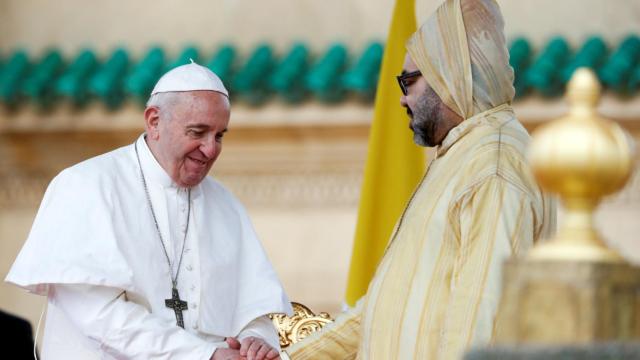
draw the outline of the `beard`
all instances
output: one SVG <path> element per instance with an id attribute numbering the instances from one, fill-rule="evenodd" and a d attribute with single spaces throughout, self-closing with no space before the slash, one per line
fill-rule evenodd
<path id="1" fill-rule="evenodd" d="M 419 97 L 414 111 L 407 109 L 407 112 L 411 118 L 410 127 L 414 134 L 413 138 L 415 143 L 420 146 L 433 147 L 439 144 L 440 139 L 436 139 L 436 132 L 443 122 L 441 107 L 442 103 L 438 96 L 432 89 L 428 88 L 423 95 Z"/>

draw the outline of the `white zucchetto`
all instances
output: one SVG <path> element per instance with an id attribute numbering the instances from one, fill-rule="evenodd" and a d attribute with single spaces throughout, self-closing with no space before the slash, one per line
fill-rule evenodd
<path id="1" fill-rule="evenodd" d="M 152 91 L 150 95 L 167 92 L 178 92 L 204 90 L 208 90 L 218 92 L 229 98 L 228 92 L 220 78 L 216 74 L 206 67 L 199 65 L 192 61 L 190 64 L 179 66 L 165 73 L 158 81 Z"/>

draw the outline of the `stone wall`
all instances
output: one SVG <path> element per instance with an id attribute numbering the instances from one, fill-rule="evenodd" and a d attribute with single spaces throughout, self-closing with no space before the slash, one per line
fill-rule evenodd
<path id="1" fill-rule="evenodd" d="M 89 46 L 100 52 L 107 52 L 118 46 L 125 46 L 133 51 L 144 51 L 156 43 L 176 52 L 187 44 L 194 44 L 209 52 L 222 42 L 231 42 L 246 52 L 263 40 L 282 50 L 286 49 L 295 41 L 307 41 L 313 48 L 322 49 L 334 41 L 343 41 L 351 48 L 361 50 L 369 40 L 385 40 L 394 0 L 295 0 L 252 1 L 248 0 L 191 0 L 179 2 L 169 0 L 105 1 L 62 0 L 53 2 L 40 0 L 3 0 L 0 4 L 0 50 L 8 51 L 15 47 L 24 47 L 32 51 L 41 51 L 53 45 L 73 54 L 81 47 Z M 579 44 L 589 35 L 598 34 L 616 43 L 624 36 L 640 29 L 640 3 L 634 0 L 500 0 L 500 4 L 506 20 L 507 37 L 525 36 L 540 46 L 553 36 L 561 35 Z M 441 0 L 416 0 L 416 15 L 419 23 L 423 22 Z"/>

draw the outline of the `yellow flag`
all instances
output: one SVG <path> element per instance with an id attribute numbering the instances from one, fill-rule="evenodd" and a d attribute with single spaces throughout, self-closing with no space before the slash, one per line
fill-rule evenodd
<path id="1" fill-rule="evenodd" d="M 369 135 L 368 152 L 365 168 L 356 230 L 346 293 L 346 302 L 352 306 L 365 292 L 388 243 L 392 230 L 412 192 L 423 174 L 425 161 L 423 149 L 413 143 L 413 135 L 409 127 L 409 119 L 405 109 L 401 107 L 399 101 L 401 93 L 395 77 L 401 72 L 406 51 L 405 42 L 416 29 L 414 0 L 396 0 L 395 7 L 385 48 L 376 95 L 374 115 Z"/>

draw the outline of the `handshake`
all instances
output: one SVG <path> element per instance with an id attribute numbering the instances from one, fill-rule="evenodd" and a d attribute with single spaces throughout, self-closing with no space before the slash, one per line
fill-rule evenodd
<path id="1" fill-rule="evenodd" d="M 229 337 L 225 340 L 229 347 L 230 348 L 219 348 L 215 350 L 210 360 L 234 360 L 238 359 L 255 360 L 269 360 L 280 359 L 279 352 L 262 339 L 254 337 L 248 337 L 240 341 L 233 337 Z"/>

